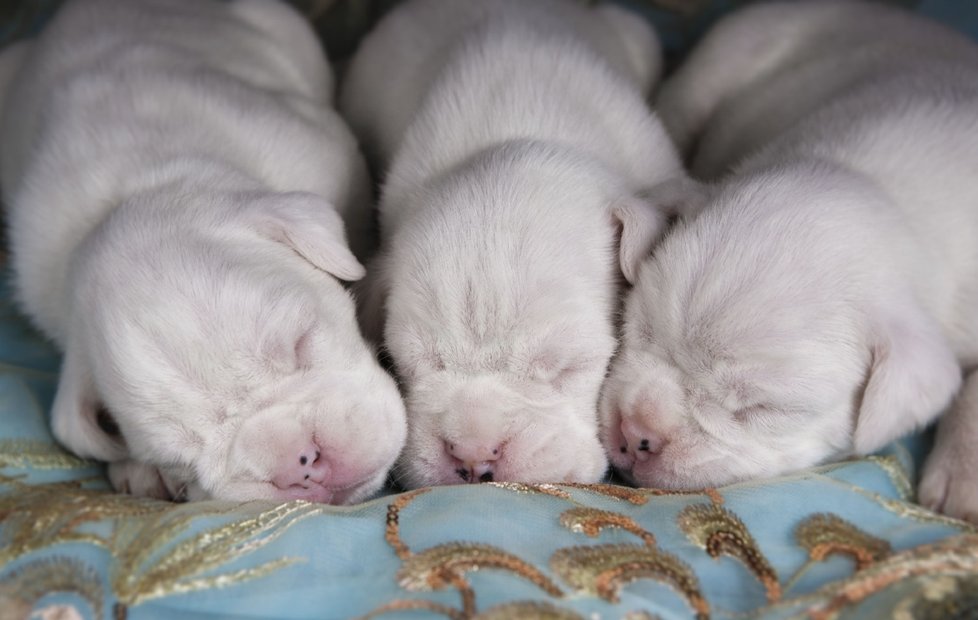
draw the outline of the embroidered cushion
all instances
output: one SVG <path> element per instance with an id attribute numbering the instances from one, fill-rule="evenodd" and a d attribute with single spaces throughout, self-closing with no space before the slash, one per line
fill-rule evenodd
<path id="1" fill-rule="evenodd" d="M 356 507 L 329 507 L 296 502 L 286 504 L 206 502 L 178 505 L 111 494 L 100 465 L 67 455 L 51 439 L 46 420 L 57 376 L 58 356 L 13 310 L 7 287 L 0 287 L 0 618 L 347 618 L 351 617 L 546 618 L 779 618 L 833 618 L 946 617 L 978 607 L 978 533 L 974 527 L 929 512 L 912 503 L 914 474 L 927 447 L 927 437 L 910 438 L 868 458 L 821 467 L 780 479 L 688 493 L 671 493 L 613 485 L 544 485 L 492 484 L 389 493 Z M 672 58 L 679 54 L 716 14 L 740 2 L 716 0 L 631 0 L 658 24 Z M 336 4 L 297 0 L 315 20 L 336 59 L 347 53 L 386 2 L 341 1 Z M 0 13 L 0 39 L 10 40 L 36 28 L 57 2 L 8 3 Z M 978 35 L 978 5 L 950 0 L 920 0 L 918 8 Z"/>

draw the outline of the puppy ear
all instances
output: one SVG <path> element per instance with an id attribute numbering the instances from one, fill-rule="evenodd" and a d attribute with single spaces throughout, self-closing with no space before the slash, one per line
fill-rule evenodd
<path id="1" fill-rule="evenodd" d="M 656 243 L 664 233 L 670 217 L 688 217 L 697 214 L 706 202 L 706 192 L 704 186 L 686 176 L 682 176 L 663 182 L 644 192 L 639 196 L 628 199 L 612 207 L 612 215 L 622 227 L 619 243 L 619 257 L 621 271 L 629 284 L 635 284 L 639 267 L 644 260 L 648 257 Z"/>
<path id="2" fill-rule="evenodd" d="M 104 411 L 99 403 L 91 376 L 85 361 L 75 346 L 69 345 L 63 361 L 58 385 L 51 413 L 51 422 L 54 435 L 59 442 L 79 456 L 109 461 L 119 460 L 127 457 L 127 449 L 115 423 Z"/>
<path id="3" fill-rule="evenodd" d="M 305 192 L 290 192 L 262 198 L 255 211 L 256 227 L 263 236 L 288 246 L 314 266 L 345 281 L 357 281 L 365 275 L 365 269 L 352 253 L 347 242 L 343 221 L 332 205 L 317 195 Z"/>
<path id="4" fill-rule="evenodd" d="M 913 301 L 908 298 L 878 309 L 873 328 L 872 365 L 856 422 L 853 443 L 854 452 L 863 454 L 875 451 L 903 435 L 928 424 L 944 410 L 961 385 L 961 368 L 953 352 L 944 339 L 936 323 Z"/>

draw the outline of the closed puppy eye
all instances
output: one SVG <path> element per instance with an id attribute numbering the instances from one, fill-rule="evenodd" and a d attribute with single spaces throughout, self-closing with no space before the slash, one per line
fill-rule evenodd
<path id="1" fill-rule="evenodd" d="M 99 407 L 96 413 L 96 423 L 99 429 L 108 436 L 112 438 L 120 441 L 124 440 L 122 433 L 116 421 L 109 411 L 104 407 Z"/>
<path id="2" fill-rule="evenodd" d="M 739 409 L 733 412 L 733 417 L 740 422 L 749 422 L 771 411 L 767 406 L 761 405 L 753 405 Z"/>

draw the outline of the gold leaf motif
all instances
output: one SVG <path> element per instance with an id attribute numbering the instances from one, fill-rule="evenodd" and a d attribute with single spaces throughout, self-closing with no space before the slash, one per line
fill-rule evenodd
<path id="1" fill-rule="evenodd" d="M 704 494 L 708 496 L 712 503 L 717 505 L 721 505 L 724 503 L 724 499 L 717 489 L 713 488 L 707 488 L 703 490 Z"/>
<path id="2" fill-rule="evenodd" d="M 716 558 L 722 555 L 727 555 L 740 561 L 750 572 L 754 574 L 765 588 L 768 602 L 775 602 L 781 598 L 781 586 L 776 572 L 761 551 L 757 543 L 740 518 L 724 507 L 714 504 L 695 504 L 685 508 L 678 516 L 678 524 L 691 541 L 707 551 L 711 557 Z"/>
<path id="3" fill-rule="evenodd" d="M 920 577 L 920 590 L 900 601 L 894 607 L 892 613 L 893 620 L 942 620 L 952 618 L 967 618 L 978 609 L 978 575 L 952 576 L 946 575 Z"/>
<path id="4" fill-rule="evenodd" d="M 639 537 L 649 546 L 655 545 L 655 539 L 654 535 L 642 528 L 632 519 L 624 515 L 608 511 L 585 507 L 569 509 L 560 515 L 560 523 L 572 531 L 583 533 L 593 538 L 598 536 L 602 529 L 610 527 L 622 529 Z"/>
<path id="5" fill-rule="evenodd" d="M 103 591 L 97 571 L 92 567 L 74 558 L 62 556 L 53 556 L 29 562 L 4 576 L 0 583 L 0 617 L 27 617 L 35 602 L 51 592 L 71 592 L 77 594 L 89 604 L 95 618 L 103 618 Z M 17 610 L 25 613 L 16 614 Z"/>
<path id="6" fill-rule="evenodd" d="M 66 452 L 53 443 L 29 439 L 0 439 L 0 468 L 30 468 L 42 470 L 66 470 L 90 468 L 97 465 L 94 461 L 84 460 Z"/>
<path id="7" fill-rule="evenodd" d="M 414 554 L 405 559 L 401 569 L 397 573 L 399 584 L 408 590 L 421 591 L 442 589 L 450 585 L 456 585 L 465 572 L 489 568 L 505 570 L 524 578 L 552 596 L 560 597 L 564 594 L 547 576 L 530 564 L 510 553 L 489 545 L 474 543 L 453 542 L 436 546 Z"/>
<path id="8" fill-rule="evenodd" d="M 560 549 L 555 552 L 550 561 L 551 568 L 567 583 L 580 592 L 598 596 L 612 603 L 618 603 L 620 590 L 628 584 L 639 579 L 648 578 L 667 584 L 684 596 L 699 618 L 709 618 L 709 605 L 701 593 L 698 580 L 690 567 L 676 556 L 652 547 L 628 544 L 612 545 L 582 546 Z"/>
<path id="9" fill-rule="evenodd" d="M 232 585 L 260 577 L 301 560 L 294 558 L 283 558 L 248 569 L 207 577 L 202 574 L 240 558 L 270 543 L 297 523 L 321 511 L 318 506 L 301 501 L 295 501 L 258 511 L 251 516 L 199 532 L 175 543 L 171 543 L 179 533 L 189 528 L 194 519 L 222 514 L 241 507 L 213 502 L 210 514 L 201 510 L 204 504 L 196 503 L 187 508 L 179 506 L 166 514 L 156 516 L 147 525 L 129 520 L 120 523 L 114 532 L 111 547 L 116 558 L 110 578 L 114 592 L 122 604 L 130 606 L 160 597 L 218 586 Z M 257 502 L 246 506 L 256 511 L 264 504 Z"/>
<path id="10" fill-rule="evenodd" d="M 862 458 L 874 463 L 882 469 L 890 479 L 899 494 L 902 500 L 910 500 L 914 494 L 914 488 L 906 470 L 896 455 L 870 455 Z"/>
<path id="11" fill-rule="evenodd" d="M 624 500 L 635 505 L 643 505 L 647 503 L 649 498 L 649 492 L 645 489 L 635 489 L 618 485 L 606 484 L 562 483 L 562 486 L 583 490 L 620 500 Z"/>
<path id="12" fill-rule="evenodd" d="M 974 524 L 936 513 L 917 504 L 899 500 L 895 500 L 858 487 L 852 487 L 855 491 L 874 500 L 884 508 L 902 518 L 912 519 L 918 522 L 927 523 L 934 523 L 949 526 L 967 532 L 978 533 L 978 527 Z"/>
<path id="13" fill-rule="evenodd" d="M 716 489 L 710 488 L 687 490 L 680 490 L 649 488 L 645 487 L 633 488 L 612 484 L 561 483 L 561 486 L 583 490 L 620 500 L 627 501 L 635 505 L 645 505 L 651 497 L 673 497 L 695 495 L 707 495 L 714 503 L 723 504 L 723 498 Z"/>
<path id="14" fill-rule="evenodd" d="M 796 529 L 795 536 L 801 546 L 807 550 L 811 559 L 817 561 L 823 561 L 829 554 L 843 554 L 852 557 L 855 561 L 857 570 L 861 570 L 890 554 L 891 548 L 888 542 L 866 533 L 850 523 L 833 514 L 819 513 L 807 517 Z"/>
<path id="15" fill-rule="evenodd" d="M 894 553 L 859 572 L 847 580 L 827 585 L 817 593 L 824 599 L 809 607 L 804 613 L 812 620 L 831 620 L 837 617 L 840 611 L 905 580 L 921 577 L 933 578 L 940 575 L 973 579 L 978 573 L 978 535 L 964 534 L 943 539 L 935 543 L 920 546 L 901 552 Z"/>
<path id="16" fill-rule="evenodd" d="M 522 620 L 586 620 L 583 616 L 571 610 L 559 607 L 546 602 L 527 601 L 507 603 L 495 606 L 473 616 L 471 620 L 511 620 L 515 618 Z"/>
<path id="17" fill-rule="evenodd" d="M 453 620 L 467 620 L 470 616 L 456 609 L 437 603 L 425 600 L 413 600 L 399 599 L 390 602 L 378 608 L 359 618 L 358 620 L 368 620 L 389 613 L 394 613 L 403 611 L 418 610 L 430 611 L 439 614 L 443 615 Z"/>
<path id="18" fill-rule="evenodd" d="M 385 539 L 399 557 L 403 560 L 410 556 L 411 552 L 407 546 L 400 537 L 400 512 L 417 496 L 430 491 L 429 487 L 401 494 L 394 501 L 388 505 L 386 521 Z"/>
<path id="19" fill-rule="evenodd" d="M 531 484 L 515 482 L 491 482 L 486 485 L 513 491 L 522 494 L 541 494 L 556 497 L 567 500 L 572 499 L 569 493 L 552 484 Z"/>
<path id="20" fill-rule="evenodd" d="M 69 542 L 85 542 L 104 546 L 109 543 L 96 535 L 79 529 L 84 524 L 109 519 L 126 519 L 169 510 L 172 504 L 155 500 L 113 494 L 103 491 L 83 489 L 72 483 L 58 483 L 38 485 L 26 485 L 5 477 L 1 482 L 17 489 L 13 492 L 0 495 L 0 522 L 4 544 L 0 549 L 0 565 L 26 554 L 46 547 Z"/>

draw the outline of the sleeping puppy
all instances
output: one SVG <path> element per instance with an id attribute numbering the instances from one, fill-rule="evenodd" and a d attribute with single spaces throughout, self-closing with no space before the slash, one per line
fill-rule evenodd
<path id="1" fill-rule="evenodd" d="M 262 0 L 237 0 L 228 3 L 169 0 L 82 0 L 66 3 L 37 41 L 17 45 L 0 56 L 3 101 L 1 185 L 8 212 L 16 288 L 20 303 L 36 324 L 64 350 L 63 367 L 52 412 L 54 435 L 75 454 L 111 461 L 110 476 L 116 488 L 147 495 L 241 500 L 264 499 L 351 503 L 380 487 L 407 434 L 403 407 L 397 389 L 359 333 L 353 300 L 340 281 L 359 279 L 365 272 L 346 244 L 342 215 L 357 223 L 367 205 L 366 173 L 353 138 L 331 106 L 332 84 L 328 65 L 309 26 L 286 5 Z"/>
<path id="2" fill-rule="evenodd" d="M 409 427 L 407 445 L 396 469 L 407 487 L 477 481 L 597 481 L 608 465 L 599 441 L 596 409 L 599 389 L 616 344 L 615 317 L 622 272 L 627 279 L 657 237 L 667 213 L 648 204 L 639 194 L 653 184 L 682 185 L 679 159 L 659 122 L 647 109 L 642 98 L 658 74 L 657 39 L 643 20 L 610 6 L 589 9 L 569 1 L 488 0 L 480 2 L 413 0 L 395 8 L 366 39 L 351 62 L 340 105 L 374 162 L 386 172 L 380 205 L 381 250 L 371 269 L 362 311 L 366 333 L 382 339 L 406 394 Z"/>
<path id="3" fill-rule="evenodd" d="M 978 377 L 970 370 L 978 360 L 978 325 L 972 319 L 978 295 L 978 49 L 961 35 L 897 9 L 850 1 L 757 4 L 720 22 L 661 92 L 660 110 L 682 147 L 694 151 L 694 172 L 717 181 L 687 195 L 686 201 L 704 208 L 697 217 L 680 225 L 640 267 L 635 287 L 626 300 L 623 345 L 604 390 L 600 409 L 603 439 L 613 464 L 639 484 L 673 488 L 709 486 L 784 473 L 834 459 L 871 452 L 935 419 L 958 392 L 965 369 L 964 390 L 942 423 L 918 493 L 925 505 L 978 522 Z"/>

